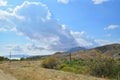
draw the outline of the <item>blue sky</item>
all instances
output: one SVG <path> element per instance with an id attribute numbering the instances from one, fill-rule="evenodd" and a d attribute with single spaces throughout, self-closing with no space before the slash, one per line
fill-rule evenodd
<path id="1" fill-rule="evenodd" d="M 8 55 L 10 51 L 14 54 L 22 54 L 37 55 L 41 55 L 52 54 L 57 51 L 64 51 L 69 49 L 73 47 L 79 46 L 89 48 L 115 43 L 120 43 L 120 15 L 119 17 L 120 11 L 120 0 L 25 0 L 0 0 L 0 51 L 0 55 Z"/>

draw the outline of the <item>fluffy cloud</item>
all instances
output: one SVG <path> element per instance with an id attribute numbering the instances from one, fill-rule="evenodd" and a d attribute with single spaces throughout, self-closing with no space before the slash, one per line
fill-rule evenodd
<path id="1" fill-rule="evenodd" d="M 24 50 L 23 46 L 16 44 L 8 44 L 4 46 L 6 50 L 7 49 L 9 51 L 11 51 L 15 53 L 16 52 L 20 52 L 18 53 L 24 52 Z"/>
<path id="2" fill-rule="evenodd" d="M 0 32 L 8 31 L 7 30 L 7 29 L 0 27 Z"/>
<path id="3" fill-rule="evenodd" d="M 108 2 L 110 0 L 93 0 L 91 1 L 95 4 L 101 4 L 105 2 Z"/>
<path id="4" fill-rule="evenodd" d="M 16 46 L 12 48 L 12 51 L 17 52 L 23 52 L 23 48 L 20 47 L 20 46 Z"/>
<path id="5" fill-rule="evenodd" d="M 7 25 L 7 28 L 9 24 L 9 28 L 17 32 L 18 33 L 20 33 L 32 40 L 34 40 L 40 43 L 44 43 L 45 46 L 46 44 L 49 50 L 61 51 L 61 50 L 63 51 L 75 46 L 79 46 L 78 45 L 76 41 L 73 36 L 72 36 L 70 32 L 65 25 L 63 25 L 59 24 L 57 20 L 52 18 L 51 15 L 51 14 L 47 6 L 41 3 L 35 2 L 31 2 L 25 1 L 23 4 L 14 8 L 12 13 L 9 13 L 5 11 L 1 11 L 2 13 L 6 13 L 1 15 L 2 17 L 0 20 L 1 21 L 3 20 L 4 24 L 5 23 L 7 24 L 0 25 L 5 28 L 6 28 Z M 40 47 L 35 47 L 38 48 Z M 1 23 L 3 22 L 0 22 Z"/>
<path id="6" fill-rule="evenodd" d="M 79 32 L 75 32 L 71 31 L 71 33 L 75 39 L 78 44 L 83 47 L 86 47 L 94 45 L 93 44 L 92 39 L 89 38 L 84 31 Z"/>
<path id="7" fill-rule="evenodd" d="M 13 31 L 14 26 L 14 22 L 10 19 L 13 17 L 13 14 L 3 10 L 0 10 L 0 31 Z"/>
<path id="8" fill-rule="evenodd" d="M 7 1 L 3 0 L 0 0 L 0 6 L 6 6 L 7 5 Z"/>
<path id="9" fill-rule="evenodd" d="M 120 27 L 119 25 L 109 25 L 109 26 L 104 28 L 104 30 L 112 30 Z"/>
<path id="10" fill-rule="evenodd" d="M 88 47 L 93 45 L 93 43 L 88 40 L 86 40 L 82 38 L 76 38 L 76 40 L 81 47 Z"/>
<path id="11" fill-rule="evenodd" d="M 57 0 L 58 2 L 66 4 L 69 3 L 69 0 Z"/>
<path id="12" fill-rule="evenodd" d="M 32 44 L 21 46 L 15 46 L 10 48 L 14 51 L 21 51 L 29 53 L 30 52 L 38 53 L 38 52 L 47 50 L 48 51 L 64 51 L 69 49 L 73 47 L 80 46 L 88 47 L 89 46 L 93 46 L 95 43 L 102 44 L 103 42 L 99 40 L 95 40 L 95 41 L 91 38 L 87 36 L 87 35 L 84 31 L 80 32 L 77 32 L 71 31 L 67 29 L 67 25 L 63 24 L 59 24 L 59 23 L 56 19 L 52 18 L 52 16 L 47 6 L 41 3 L 35 2 L 31 2 L 25 1 L 24 3 L 18 6 L 17 5 L 14 9 L 13 8 L 11 13 L 8 13 L 10 12 L 0 10 L 1 11 L 0 16 L 0 31 L 5 31 L 9 30 L 11 31 L 15 31 L 19 34 L 21 34 L 25 36 L 31 40 L 33 40 L 40 44 L 38 45 L 34 45 Z M 40 46 L 41 43 L 43 45 L 45 46 Z"/>
<path id="13" fill-rule="evenodd" d="M 37 51 L 46 50 L 46 48 L 39 46 L 34 45 L 36 44 L 26 44 L 26 46 L 27 50 L 32 51 Z"/>
<path id="14" fill-rule="evenodd" d="M 95 40 L 94 40 L 97 44 L 103 46 L 101 45 L 111 44 L 111 42 L 107 40 L 97 39 Z"/>
<path id="15" fill-rule="evenodd" d="M 85 32 L 84 31 L 78 32 L 71 31 L 71 34 L 74 36 L 81 36 L 85 34 Z"/>
<path id="16" fill-rule="evenodd" d="M 22 45 L 18 44 L 7 44 L 4 46 L 6 50 L 7 49 L 8 51 L 12 51 L 14 53 L 30 53 L 31 51 L 34 52 L 38 53 L 38 51 L 48 50 L 47 49 L 47 48 L 39 45 L 31 44 L 26 44 Z"/>

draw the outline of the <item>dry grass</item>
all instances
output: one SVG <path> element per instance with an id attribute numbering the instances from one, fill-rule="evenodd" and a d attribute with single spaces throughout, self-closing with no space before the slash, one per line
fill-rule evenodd
<path id="1" fill-rule="evenodd" d="M 0 69 L 2 69 L 5 73 L 9 73 L 15 77 L 19 80 L 107 80 L 105 79 L 92 77 L 87 75 L 88 76 L 77 74 L 66 72 L 54 70 L 42 68 L 40 66 L 41 61 L 15 61 L 10 63 L 8 62 L 4 62 L 0 64 Z"/>

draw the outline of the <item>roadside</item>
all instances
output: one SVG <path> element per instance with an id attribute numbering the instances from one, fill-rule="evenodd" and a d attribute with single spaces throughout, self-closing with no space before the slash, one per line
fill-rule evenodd
<path id="1" fill-rule="evenodd" d="M 0 80 L 18 80 L 16 79 L 12 76 L 9 74 L 5 74 L 1 69 L 0 72 Z"/>

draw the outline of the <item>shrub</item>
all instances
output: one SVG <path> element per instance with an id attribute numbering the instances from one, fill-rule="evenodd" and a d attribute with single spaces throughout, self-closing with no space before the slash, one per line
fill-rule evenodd
<path id="1" fill-rule="evenodd" d="M 21 61 L 27 60 L 24 58 L 20 58 Z"/>
<path id="2" fill-rule="evenodd" d="M 65 67 L 64 67 L 60 70 L 70 72 L 75 72 L 75 68 L 67 66 Z"/>
<path id="3" fill-rule="evenodd" d="M 88 65 L 90 74 L 98 77 L 111 77 L 109 78 L 113 77 L 111 78 L 116 77 L 116 70 L 118 66 L 116 66 L 116 61 L 112 58 L 108 56 L 104 56 L 99 55 L 95 56 L 92 60 L 88 62 Z"/>
<path id="4" fill-rule="evenodd" d="M 61 64 L 61 63 L 60 59 L 59 59 L 54 56 L 51 56 L 43 60 L 42 65 L 41 63 L 42 67 L 51 69 L 55 69 L 57 66 Z"/>
<path id="5" fill-rule="evenodd" d="M 62 63 L 55 68 L 55 69 L 60 70 L 61 70 L 65 67 L 66 67 L 70 66 L 64 63 Z"/>
<path id="6" fill-rule="evenodd" d="M 80 59 L 75 59 L 71 61 L 72 62 L 65 60 L 63 60 L 63 63 L 56 68 L 59 70 L 60 70 L 64 71 L 78 73 L 76 74 L 81 73 L 86 74 L 88 71 L 88 69 L 85 65 L 85 61 Z"/>
<path id="7" fill-rule="evenodd" d="M 115 64 L 117 65 L 113 65 L 115 66 L 114 69 L 114 75 L 113 73 L 112 77 L 116 77 L 117 80 L 120 80 L 120 63 Z"/>
<path id="8" fill-rule="evenodd" d="M 4 57 L 0 56 L 0 61 L 3 61 L 4 59 Z"/>
<path id="9" fill-rule="evenodd" d="M 7 60 L 5 61 L 9 60 L 9 59 L 2 56 L 0 56 L 0 61 L 4 61 Z"/>

